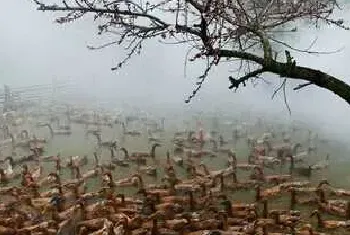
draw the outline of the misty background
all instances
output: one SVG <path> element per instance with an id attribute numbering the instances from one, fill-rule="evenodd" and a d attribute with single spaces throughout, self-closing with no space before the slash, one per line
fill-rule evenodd
<path id="1" fill-rule="evenodd" d="M 6 84 L 12 87 L 51 83 L 54 79 L 69 81 L 74 88 L 75 99 L 85 99 L 94 104 L 108 104 L 113 107 L 138 106 L 172 110 L 197 110 L 235 113 L 243 111 L 270 114 L 284 120 L 296 119 L 315 124 L 336 139 L 347 138 L 350 131 L 350 108 L 348 104 L 330 92 L 319 88 L 310 86 L 296 92 L 292 90 L 292 86 L 301 82 L 288 80 L 287 98 L 292 111 L 292 117 L 288 112 L 281 93 L 271 101 L 272 92 L 283 80 L 270 74 L 265 74 L 264 77 L 273 83 L 269 85 L 260 82 L 259 86 L 254 87 L 249 83 L 247 87 L 240 88 L 236 94 L 228 89 L 229 84 L 228 77 L 235 66 L 221 65 L 213 71 L 196 98 L 189 104 L 184 103 L 185 98 L 192 93 L 196 79 L 203 71 L 203 63 L 187 63 L 186 77 L 184 71 L 184 64 L 187 47 L 180 45 L 164 45 L 155 41 L 146 45 L 141 55 L 136 56 L 119 71 L 109 70 L 125 57 L 125 52 L 118 46 L 96 51 L 87 50 L 87 45 L 99 45 L 114 39 L 98 36 L 96 25 L 87 19 L 68 24 L 61 25 L 54 23 L 55 14 L 48 12 L 39 12 L 30 0 L 23 1 L 3 1 L 0 11 L 0 68 L 1 84 Z M 298 48 L 308 48 L 313 39 L 318 38 L 312 50 L 332 51 L 342 48 L 338 53 L 326 55 L 302 55 L 291 51 L 298 64 L 322 70 L 349 83 L 350 79 L 349 63 L 350 59 L 350 32 L 335 28 L 325 26 L 318 29 L 310 29 L 298 24 L 298 34 L 284 35 Z M 337 14 L 348 22 L 350 17 L 347 9 Z"/>

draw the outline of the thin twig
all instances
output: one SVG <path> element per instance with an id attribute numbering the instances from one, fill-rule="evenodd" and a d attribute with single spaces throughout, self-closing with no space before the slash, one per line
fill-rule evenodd
<path id="1" fill-rule="evenodd" d="M 273 38 L 268 38 L 272 41 L 282 45 L 292 50 L 303 53 L 312 54 L 331 54 L 338 53 L 344 49 L 344 46 L 334 51 L 324 52 L 326 51 L 311 51 L 310 49 L 315 43 L 317 39 L 313 40 L 313 41 L 310 46 L 306 49 L 300 49 L 293 47 L 290 45 L 286 43 Z"/>
<path id="2" fill-rule="evenodd" d="M 301 84 L 293 88 L 293 90 L 299 90 L 305 87 L 314 84 L 312 82 L 308 82 L 308 83 Z"/>

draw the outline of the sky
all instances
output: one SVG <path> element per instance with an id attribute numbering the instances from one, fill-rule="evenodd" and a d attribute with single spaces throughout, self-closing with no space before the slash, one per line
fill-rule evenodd
<path id="1" fill-rule="evenodd" d="M 276 114 L 282 119 L 301 119 L 316 123 L 335 135 L 342 136 L 348 136 L 350 131 L 350 106 L 330 92 L 316 87 L 308 87 L 298 92 L 288 89 L 287 96 L 292 112 L 291 118 L 280 95 L 271 101 L 271 96 L 276 86 L 263 84 L 256 87 L 249 86 L 241 89 L 236 93 L 228 90 L 229 83 L 227 78 L 230 74 L 229 69 L 226 65 L 216 69 L 205 83 L 197 98 L 191 104 L 185 105 L 184 100 L 192 91 L 195 81 L 195 77 L 201 75 L 202 64 L 188 64 L 185 77 L 184 72 L 184 61 L 187 47 L 176 45 L 163 45 L 156 42 L 147 45 L 141 55 L 133 58 L 122 70 L 116 72 L 109 70 L 122 58 L 124 51 L 117 47 L 96 51 L 87 50 L 87 45 L 95 45 L 112 39 L 102 39 L 98 37 L 96 27 L 90 20 L 81 20 L 73 24 L 59 25 L 54 23 L 54 14 L 37 11 L 35 5 L 29 0 L 24 1 L 4 1 L 0 10 L 0 68 L 1 84 L 7 84 L 11 86 L 20 86 L 49 83 L 54 79 L 72 81 L 80 94 L 88 94 L 101 100 L 114 100 L 120 103 L 134 103 L 152 106 L 161 105 L 168 108 L 174 106 L 198 109 L 224 110 L 229 108 L 233 112 L 240 107 L 261 112 L 272 112 Z M 350 32 L 332 28 L 327 27 L 316 30 L 299 28 L 299 35 L 289 37 L 294 46 L 306 49 L 314 38 L 319 38 L 313 50 L 330 51 L 343 48 L 341 52 L 329 55 L 303 55 L 292 53 L 299 65 L 310 66 L 327 72 L 350 83 L 350 72 L 349 68 L 350 54 Z M 270 74 L 263 76 L 279 85 L 281 79 Z M 349 15 L 344 20 L 350 20 Z M 292 81 L 290 86 L 297 83 Z"/>

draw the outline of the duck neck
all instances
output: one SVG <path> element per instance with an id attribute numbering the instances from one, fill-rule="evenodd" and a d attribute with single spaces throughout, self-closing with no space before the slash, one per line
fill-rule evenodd
<path id="1" fill-rule="evenodd" d="M 223 192 L 224 190 L 224 176 L 222 175 L 220 175 L 220 191 Z"/>
<path id="2" fill-rule="evenodd" d="M 151 235 L 156 235 L 160 234 L 158 232 L 158 220 L 157 218 L 153 218 L 152 220 L 152 224 Z"/>
<path id="3" fill-rule="evenodd" d="M 193 211 L 194 211 L 195 207 L 194 209 L 195 205 L 194 196 L 192 191 L 190 191 L 189 194 L 189 198 L 190 210 Z"/>
<path id="4" fill-rule="evenodd" d="M 128 150 L 124 149 L 126 148 L 121 148 L 121 149 L 124 153 L 124 155 L 125 159 L 129 159 L 129 154 Z"/>
<path id="5" fill-rule="evenodd" d="M 76 169 L 76 179 L 80 179 L 81 177 L 80 168 L 78 167 L 74 168 Z"/>
<path id="6" fill-rule="evenodd" d="M 120 196 L 121 200 L 121 204 L 125 204 L 125 195 L 123 194 L 118 195 Z"/>
<path id="7" fill-rule="evenodd" d="M 346 213 L 346 219 L 349 220 L 350 220 L 350 201 L 347 202 Z"/>
<path id="8" fill-rule="evenodd" d="M 56 161 L 56 170 L 59 172 L 61 170 L 61 166 L 60 162 L 61 164 L 59 157 Z"/>
<path id="9" fill-rule="evenodd" d="M 290 173 L 291 175 L 294 169 L 294 164 L 295 166 L 294 161 L 294 156 L 290 156 Z"/>
<path id="10" fill-rule="evenodd" d="M 115 155 L 113 147 L 110 148 L 111 155 L 111 159 L 114 159 L 115 157 Z"/>
<path id="11" fill-rule="evenodd" d="M 138 179 L 138 182 L 139 190 L 143 190 L 144 189 L 143 180 L 141 176 L 140 175 L 136 175 L 138 176 L 134 176 Z"/>
<path id="12" fill-rule="evenodd" d="M 261 197 L 260 186 L 257 186 L 255 190 L 256 190 L 256 194 L 255 199 L 257 202 L 260 201 Z"/>
<path id="13" fill-rule="evenodd" d="M 226 207 L 226 211 L 228 216 L 231 217 L 233 217 L 232 204 L 230 200 L 226 199 L 226 204 L 225 202 Z"/>
<path id="14" fill-rule="evenodd" d="M 266 219 L 268 215 L 268 202 L 269 201 L 265 200 L 263 202 L 263 218 L 265 218 Z"/>
<path id="15" fill-rule="evenodd" d="M 210 175 L 210 173 L 206 165 L 202 164 L 202 167 L 206 175 Z"/>
<path id="16" fill-rule="evenodd" d="M 227 214 L 223 214 L 222 217 L 222 229 L 225 231 L 227 231 L 229 227 L 228 222 L 228 215 Z"/>
<path id="17" fill-rule="evenodd" d="M 292 188 L 291 191 L 291 197 L 290 206 L 290 210 L 294 210 L 296 202 L 296 192 L 294 188 Z"/>
<path id="18" fill-rule="evenodd" d="M 154 144 L 151 149 L 150 155 L 152 159 L 155 159 L 156 157 L 156 150 L 157 146 L 158 145 Z"/>
<path id="19" fill-rule="evenodd" d="M 168 152 L 167 150 L 166 156 L 167 160 L 167 164 L 170 165 L 171 165 L 170 156 L 169 150 Z"/>
<path id="20" fill-rule="evenodd" d="M 232 174 L 232 177 L 233 183 L 238 183 L 237 175 L 234 171 Z"/>
<path id="21" fill-rule="evenodd" d="M 4 171 L 2 169 L 0 172 L 0 182 L 3 183 L 7 183 L 8 181 L 8 180 Z"/>

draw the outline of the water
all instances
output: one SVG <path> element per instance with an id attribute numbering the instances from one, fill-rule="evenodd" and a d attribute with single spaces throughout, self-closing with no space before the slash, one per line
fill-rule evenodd
<path id="1" fill-rule="evenodd" d="M 59 152 L 63 158 L 73 155 L 87 155 L 89 158 L 89 164 L 81 169 L 83 173 L 85 170 L 92 169 L 94 163 L 93 152 L 96 151 L 96 138 L 90 134 L 86 139 L 84 125 L 72 125 L 73 134 L 70 136 L 56 136 L 50 140 L 46 147 L 45 155 L 55 155 Z M 312 177 L 312 182 L 316 183 L 322 178 L 327 178 L 332 186 L 337 187 L 348 188 L 348 183 L 350 179 L 350 174 L 348 170 L 350 166 L 350 161 L 345 157 L 349 154 L 348 150 L 339 144 L 333 144 L 323 143 L 318 145 L 318 155 L 313 157 L 307 162 L 312 163 L 325 158 L 326 154 L 330 152 L 331 160 L 330 167 L 326 170 L 319 171 Z M 162 166 L 166 161 L 166 151 L 173 148 L 171 141 L 173 134 L 181 126 L 181 122 L 174 120 L 168 120 L 166 123 L 166 132 L 162 134 L 162 146 L 156 150 L 156 156 Z M 150 146 L 145 135 L 139 138 L 126 137 L 125 143 L 118 142 L 118 147 L 122 146 L 131 151 L 149 151 Z M 222 154 L 214 159 L 209 157 L 198 160 L 208 166 L 209 170 L 215 170 L 227 167 L 227 154 Z M 238 162 L 247 162 L 248 148 L 245 140 L 237 141 L 237 147 L 233 146 L 232 140 L 229 142 L 227 147 L 231 147 L 236 150 Z M 252 189 L 251 191 L 233 192 L 227 192 L 234 202 L 254 202 L 255 198 L 255 193 Z M 102 141 L 114 139 L 116 138 L 121 140 L 121 128 L 116 125 L 113 128 L 103 127 Z M 136 167 L 130 168 L 118 167 L 112 173 L 115 181 L 126 177 L 132 173 L 137 171 Z M 39 129 L 34 128 L 27 124 L 29 133 L 35 133 L 36 137 L 51 139 L 48 128 L 44 127 Z M 289 195 L 270 202 L 270 208 L 289 208 Z M 100 178 L 87 180 L 88 191 L 95 191 L 101 183 Z M 225 140 L 231 139 L 232 133 L 230 129 L 220 123 L 219 128 Z M 163 171 L 161 165 L 158 172 L 160 176 L 156 179 L 145 175 L 144 179 L 145 183 L 150 183 L 159 182 L 163 175 Z M 127 195 L 132 195 L 138 190 L 133 187 L 127 188 L 117 188 L 118 193 L 123 193 Z M 110 160 L 110 150 L 103 150 L 101 154 L 101 162 L 107 162 Z M 306 142 L 306 132 L 293 135 L 294 141 Z M 45 162 L 44 175 L 54 171 L 54 164 Z M 205 129 L 209 129 L 212 118 L 207 118 L 201 117 Z M 238 179 L 244 179 L 250 174 L 246 172 L 238 172 Z M 71 177 L 70 170 L 65 169 L 63 172 L 63 179 Z M 185 170 L 177 167 L 176 171 L 181 177 L 185 177 Z M 304 212 L 306 216 L 310 211 L 310 207 L 297 207 Z M 262 134 L 263 128 L 256 128 L 256 134 Z M 17 155 L 28 154 L 19 149 Z M 117 151 L 117 157 L 122 157 L 124 153 Z M 278 174 L 279 170 L 274 172 L 267 170 L 266 173 Z M 286 174 L 289 170 L 286 168 L 281 171 Z M 147 164 L 153 164 L 151 158 Z M 146 133 L 145 127 L 141 130 Z M 192 124 L 192 129 L 196 126 Z"/>

